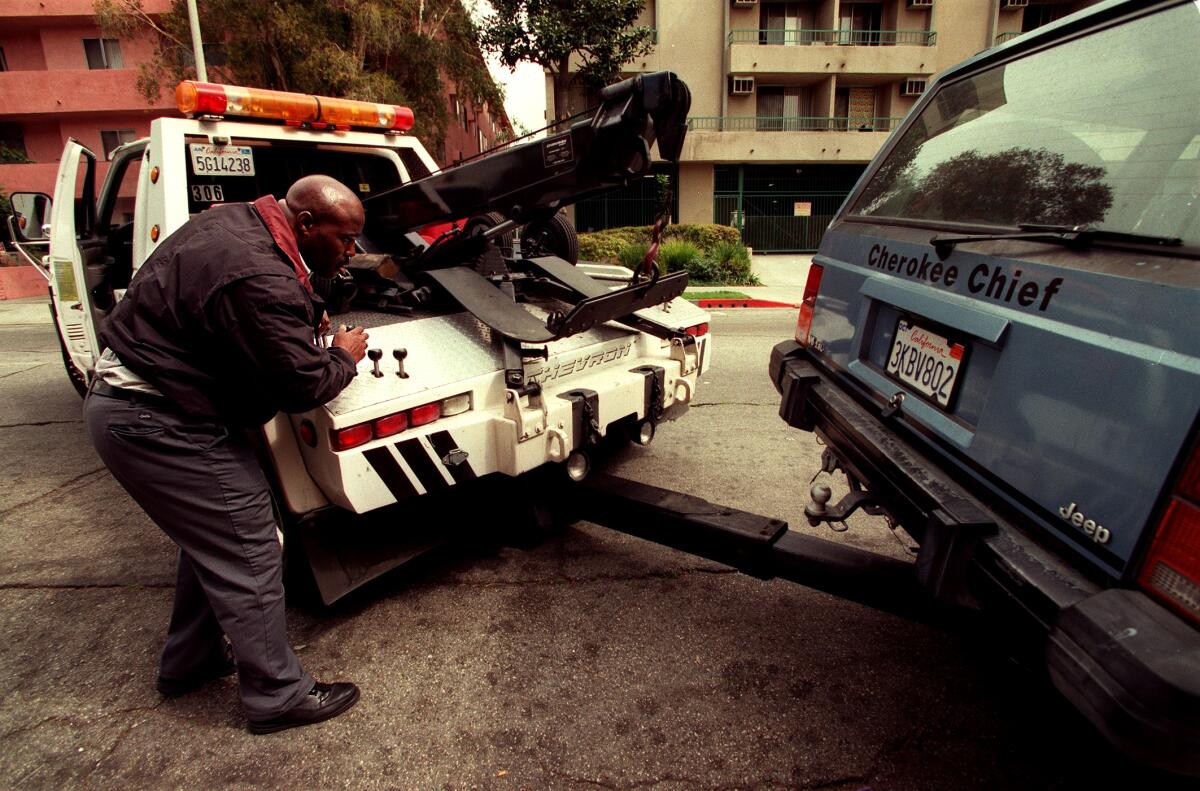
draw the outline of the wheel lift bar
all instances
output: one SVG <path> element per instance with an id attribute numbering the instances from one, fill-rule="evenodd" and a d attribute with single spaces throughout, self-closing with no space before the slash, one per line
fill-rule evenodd
<path id="1" fill-rule="evenodd" d="M 940 620 L 950 613 L 936 604 L 917 582 L 913 564 L 823 539 L 790 531 L 785 521 L 711 503 L 701 498 L 602 473 L 593 473 L 573 489 L 572 503 L 579 518 L 644 539 L 728 565 L 759 579 L 781 578 L 912 619 L 927 622 Z"/>

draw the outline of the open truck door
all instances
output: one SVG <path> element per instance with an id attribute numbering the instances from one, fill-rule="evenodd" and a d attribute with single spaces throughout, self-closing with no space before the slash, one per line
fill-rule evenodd
<path id="1" fill-rule="evenodd" d="M 127 192 L 140 183 L 140 166 L 146 146 L 145 140 L 125 145 L 113 152 L 105 181 L 98 195 L 96 189 L 96 155 L 76 141 L 70 139 L 65 149 L 56 180 L 55 194 L 50 211 L 50 253 L 48 257 L 52 297 L 51 304 L 68 374 L 81 395 L 86 389 L 92 369 L 101 351 L 98 336 L 101 323 L 123 293 L 132 275 L 136 248 L 132 216 L 121 204 L 123 185 Z"/>
<path id="2" fill-rule="evenodd" d="M 99 347 L 92 313 L 91 298 L 86 283 L 83 251 L 79 241 L 91 235 L 95 219 L 95 155 L 72 138 L 66 145 L 59 167 L 50 215 L 50 252 L 48 258 L 50 273 L 51 304 L 67 370 L 73 385 L 81 392 L 86 389 L 89 375 L 99 355 Z"/>

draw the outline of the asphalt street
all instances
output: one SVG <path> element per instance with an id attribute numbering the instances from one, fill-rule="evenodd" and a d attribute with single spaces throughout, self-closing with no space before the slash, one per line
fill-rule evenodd
<path id="1" fill-rule="evenodd" d="M 721 566 L 582 522 L 531 550 L 487 540 L 488 526 L 412 568 L 391 573 L 332 607 L 291 606 L 288 621 L 300 658 L 318 678 L 356 680 L 364 694 L 356 708 L 332 722 L 266 737 L 246 732 L 232 679 L 168 701 L 153 689 L 158 652 L 170 609 L 175 550 L 110 478 L 83 436 L 79 400 L 64 375 L 52 328 L 43 321 L 0 326 L 0 543 L 0 781 L 0 788 L 133 788 L 576 789 L 605 788 L 973 789 L 1164 788 L 1175 784 L 1123 763 L 1027 666 L 1008 660 L 985 620 L 952 630 L 921 625 L 787 582 L 754 580 Z M 662 428 L 653 446 L 628 452 L 615 466 L 625 476 L 780 518 L 805 531 L 800 509 L 821 450 L 810 436 L 787 429 L 777 417 L 778 398 L 765 373 L 770 346 L 791 333 L 794 310 L 756 310 L 713 316 L 716 357 L 689 415 Z M 830 537 L 908 558 L 910 542 L 869 517 Z"/>

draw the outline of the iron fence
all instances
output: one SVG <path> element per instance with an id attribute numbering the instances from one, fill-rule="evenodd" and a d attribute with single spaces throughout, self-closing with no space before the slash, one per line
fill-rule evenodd
<path id="1" fill-rule="evenodd" d="M 822 44 L 860 46 L 893 46 L 898 45 L 931 46 L 936 45 L 936 32 L 929 30 L 855 30 L 821 29 L 734 29 L 728 34 L 727 43 L 754 43 L 766 45 L 801 45 Z"/>
<path id="2" fill-rule="evenodd" d="M 775 116 L 696 116 L 688 119 L 688 128 L 692 130 L 785 132 L 792 131 L 874 131 L 890 132 L 902 121 L 904 117 L 859 117 L 853 116 L 839 117 Z"/>

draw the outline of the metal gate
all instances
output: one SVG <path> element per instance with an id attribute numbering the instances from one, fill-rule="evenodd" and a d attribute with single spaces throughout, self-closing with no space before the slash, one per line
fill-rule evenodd
<path id="1" fill-rule="evenodd" d="M 758 252 L 806 252 L 816 250 L 825 229 L 865 168 L 865 165 L 747 165 L 719 166 L 715 167 L 714 222 L 741 228 L 743 243 Z"/>
<path id="2" fill-rule="evenodd" d="M 633 181 L 628 185 L 597 196 L 584 199 L 575 204 L 575 224 L 578 232 L 589 232 L 620 227 L 653 225 L 661 206 L 663 183 L 659 178 L 665 176 L 669 185 L 675 182 L 674 168 L 661 168 L 656 166 L 651 174 Z M 672 218 L 674 222 L 678 220 L 678 198 L 676 189 L 673 193 Z"/>

